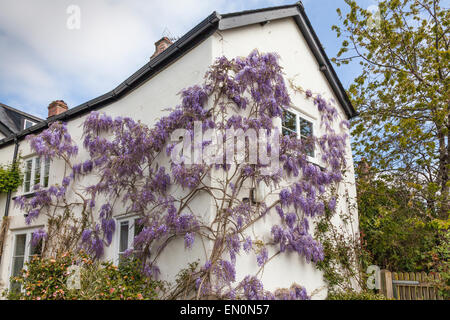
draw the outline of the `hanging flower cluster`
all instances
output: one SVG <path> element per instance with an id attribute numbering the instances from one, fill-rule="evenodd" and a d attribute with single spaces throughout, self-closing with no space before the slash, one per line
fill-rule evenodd
<path id="1" fill-rule="evenodd" d="M 27 139 L 30 143 L 31 148 L 40 156 L 44 157 L 48 159 L 56 157 L 70 157 L 75 156 L 78 152 L 78 147 L 73 144 L 72 140 L 65 123 L 57 122 L 51 125 L 49 129 L 45 130 L 40 134 L 36 136 L 33 135 L 27 136 Z"/>
<path id="2" fill-rule="evenodd" d="M 333 125 L 338 116 L 337 110 L 321 97 L 306 91 L 304 95 L 316 105 L 321 115 L 321 124 L 325 131 L 324 136 L 303 140 L 291 135 L 279 138 L 281 170 L 263 175 L 262 170 L 268 164 L 228 163 L 209 163 L 188 164 L 184 161 L 176 163 L 167 157 L 174 149 L 175 144 L 170 142 L 171 134 L 178 129 L 184 129 L 193 138 L 197 121 L 202 122 L 202 133 L 212 129 L 222 132 L 223 142 L 227 139 L 226 129 L 258 130 L 262 129 L 269 133 L 276 130 L 273 120 L 282 116 L 284 111 L 290 107 L 291 103 L 277 54 L 262 54 L 255 50 L 248 57 L 232 59 L 221 57 L 207 71 L 204 83 L 180 91 L 181 104 L 157 122 L 153 128 L 127 117 L 112 117 L 95 111 L 86 116 L 83 126 L 83 146 L 90 157 L 81 162 L 72 163 L 77 150 L 64 124 L 56 123 L 40 134 L 29 138 L 32 147 L 39 155 L 53 159 L 58 158 L 64 160 L 70 172 L 62 179 L 61 184 L 47 189 L 38 189 L 32 198 L 18 197 L 16 203 L 28 213 L 27 224 L 55 205 L 72 210 L 79 206 L 83 217 L 80 231 L 80 246 L 97 258 L 102 257 L 105 247 L 111 244 L 116 227 L 113 215 L 120 214 L 138 216 L 140 229 L 128 254 L 139 255 L 148 274 L 158 274 L 158 258 L 170 242 L 177 238 L 183 238 L 186 250 L 190 250 L 200 238 L 213 243 L 204 266 L 194 272 L 190 278 L 192 283 L 180 283 L 173 293 L 186 292 L 179 287 L 191 288 L 197 298 L 206 297 L 260 299 L 309 299 L 305 289 L 297 285 L 271 293 L 264 290 L 262 283 L 256 275 L 249 275 L 237 284 L 236 273 L 236 257 L 241 254 L 254 254 L 256 265 L 261 271 L 273 256 L 268 253 L 275 251 L 275 255 L 286 252 L 294 252 L 307 261 L 316 263 L 324 259 L 322 246 L 310 234 L 309 220 L 324 214 L 326 207 L 333 211 L 336 206 L 336 199 L 327 197 L 329 187 L 343 180 L 341 171 L 345 164 L 346 136 L 336 132 Z M 267 231 L 273 238 L 268 244 L 250 236 L 245 230 L 272 211 L 279 216 L 278 223 L 269 227 Z M 271 203 L 262 200 L 255 204 L 242 195 L 259 182 L 280 187 L 276 201 Z M 203 221 L 190 205 L 200 195 L 210 195 L 215 205 L 210 212 L 213 223 Z M 84 187 L 82 192 L 72 192 L 82 199 L 70 202 L 67 191 L 70 185 L 82 184 L 85 176 L 95 174 L 96 183 Z M 321 168 L 308 161 L 307 152 L 312 146 L 319 148 L 325 168 Z M 224 175 L 223 187 L 211 187 L 210 178 L 219 169 Z M 201 151 L 210 145 L 212 141 L 202 140 Z M 296 180 L 287 186 L 283 177 Z M 273 145 L 268 142 L 266 151 L 271 154 Z M 39 237 L 45 237 L 40 230 Z"/>

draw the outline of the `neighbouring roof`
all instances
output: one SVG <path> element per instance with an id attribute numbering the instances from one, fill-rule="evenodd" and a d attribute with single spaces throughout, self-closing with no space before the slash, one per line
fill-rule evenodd
<path id="1" fill-rule="evenodd" d="M 151 60 L 113 90 L 107 93 L 60 114 L 43 121 L 39 124 L 15 134 L 0 141 L 0 147 L 13 142 L 15 138 L 20 139 L 31 133 L 38 132 L 48 127 L 50 123 L 57 121 L 65 121 L 88 112 L 113 103 L 147 80 L 218 30 L 225 30 L 257 23 L 285 18 L 292 17 L 301 31 L 308 45 L 320 66 L 320 71 L 323 72 L 339 102 L 350 119 L 357 114 L 348 97 L 323 48 L 306 14 L 301 1 L 294 4 L 226 14 L 220 14 L 215 11 L 160 54 Z"/>
<path id="2" fill-rule="evenodd" d="M 44 120 L 42 119 L 9 106 L 2 103 L 0 103 L 0 132 L 4 134 L 7 137 L 11 135 L 16 134 L 23 130 L 24 120 L 26 119 L 35 123 L 38 123 Z"/>

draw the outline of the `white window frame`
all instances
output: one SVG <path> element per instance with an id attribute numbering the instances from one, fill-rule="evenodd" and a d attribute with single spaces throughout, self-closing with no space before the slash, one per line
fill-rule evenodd
<path id="1" fill-rule="evenodd" d="M 13 244 L 10 259 L 10 269 L 9 273 L 10 277 L 8 279 L 8 289 L 11 290 L 12 281 L 9 279 L 15 275 L 13 275 L 14 269 L 14 259 L 16 258 L 16 254 L 17 236 L 25 234 L 26 238 L 25 239 L 25 243 L 24 258 L 23 265 L 21 269 L 26 269 L 26 263 L 30 261 L 31 254 L 31 246 L 32 234 L 39 229 L 39 227 L 35 227 L 31 229 L 25 229 L 12 231 L 13 240 Z M 23 290 L 23 288 L 20 289 Z"/>
<path id="2" fill-rule="evenodd" d="M 40 176 L 39 183 L 42 188 L 47 188 L 50 183 L 50 159 L 46 160 L 45 158 L 37 156 L 32 156 L 24 159 L 24 179 L 22 189 L 24 194 L 29 194 L 34 192 L 33 188 L 34 188 L 36 176 L 37 163 L 36 159 L 40 159 L 39 169 L 40 171 Z M 29 182 L 29 190 L 26 190 L 27 176 L 27 163 L 31 160 L 31 170 Z M 45 177 L 47 176 L 48 180 L 47 181 L 47 185 L 44 185 Z M 47 162 L 48 164 L 48 172 L 46 172 Z"/>
<path id="3" fill-rule="evenodd" d="M 24 130 L 27 129 L 27 122 L 30 123 L 32 124 L 28 127 L 31 127 L 35 125 L 36 123 L 27 119 L 24 119 L 24 124 L 23 128 Z"/>
<path id="4" fill-rule="evenodd" d="M 292 108 L 288 110 L 284 110 L 285 112 L 289 112 L 295 115 L 296 121 L 296 130 L 297 138 L 301 140 L 301 135 L 300 118 L 304 119 L 312 124 L 312 136 L 314 137 L 318 131 L 317 124 L 317 120 L 311 116 L 305 113 Z M 314 157 L 307 155 L 307 160 L 312 163 L 319 165 L 319 159 L 318 155 L 319 151 L 317 147 L 318 146 L 314 146 Z M 281 117 L 281 129 L 283 132 L 283 120 Z M 286 128 L 287 130 L 291 131 L 293 131 L 287 128 Z"/>
<path id="5" fill-rule="evenodd" d="M 116 242 L 115 249 L 115 261 L 116 265 L 118 265 L 120 261 L 120 254 L 122 254 L 127 250 L 134 247 L 133 246 L 135 229 L 135 221 L 141 218 L 137 215 L 132 215 L 134 216 L 129 216 L 117 218 L 115 219 L 116 221 L 117 228 L 115 229 L 119 232 L 116 232 L 115 241 Z M 128 222 L 128 242 L 127 249 L 124 251 L 120 251 L 120 244 L 121 228 L 121 224 L 125 222 Z"/>

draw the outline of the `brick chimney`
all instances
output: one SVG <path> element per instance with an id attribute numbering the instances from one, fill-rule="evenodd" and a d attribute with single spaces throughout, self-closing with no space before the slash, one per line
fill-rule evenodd
<path id="1" fill-rule="evenodd" d="M 48 107 L 48 118 L 55 116 L 64 112 L 68 110 L 68 107 L 66 103 L 62 100 L 58 100 L 51 102 Z"/>
<path id="2" fill-rule="evenodd" d="M 162 38 L 156 42 L 155 43 L 155 51 L 153 55 L 149 58 L 151 59 L 155 57 L 161 53 L 169 47 L 172 43 L 172 42 L 168 37 L 164 37 Z"/>

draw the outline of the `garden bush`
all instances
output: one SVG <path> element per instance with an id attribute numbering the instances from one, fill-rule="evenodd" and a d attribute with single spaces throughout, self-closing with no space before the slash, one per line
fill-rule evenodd
<path id="1" fill-rule="evenodd" d="M 9 299 L 16 300 L 126 300 L 158 299 L 158 290 L 163 289 L 163 283 L 146 276 L 138 259 L 130 258 L 122 262 L 118 267 L 111 262 L 99 262 L 82 253 L 76 255 L 69 253 L 65 253 L 54 258 L 45 258 L 35 257 L 27 263 L 21 275 L 11 278 L 12 284 L 12 289 L 2 294 Z M 68 269 L 73 265 L 80 266 L 80 273 L 79 290 L 68 285 L 68 279 L 73 273 Z"/>
<path id="2" fill-rule="evenodd" d="M 374 293 L 373 291 L 366 291 L 358 292 L 350 290 L 348 291 L 330 294 L 328 295 L 327 300 L 390 300 L 383 295 L 378 293 Z"/>

